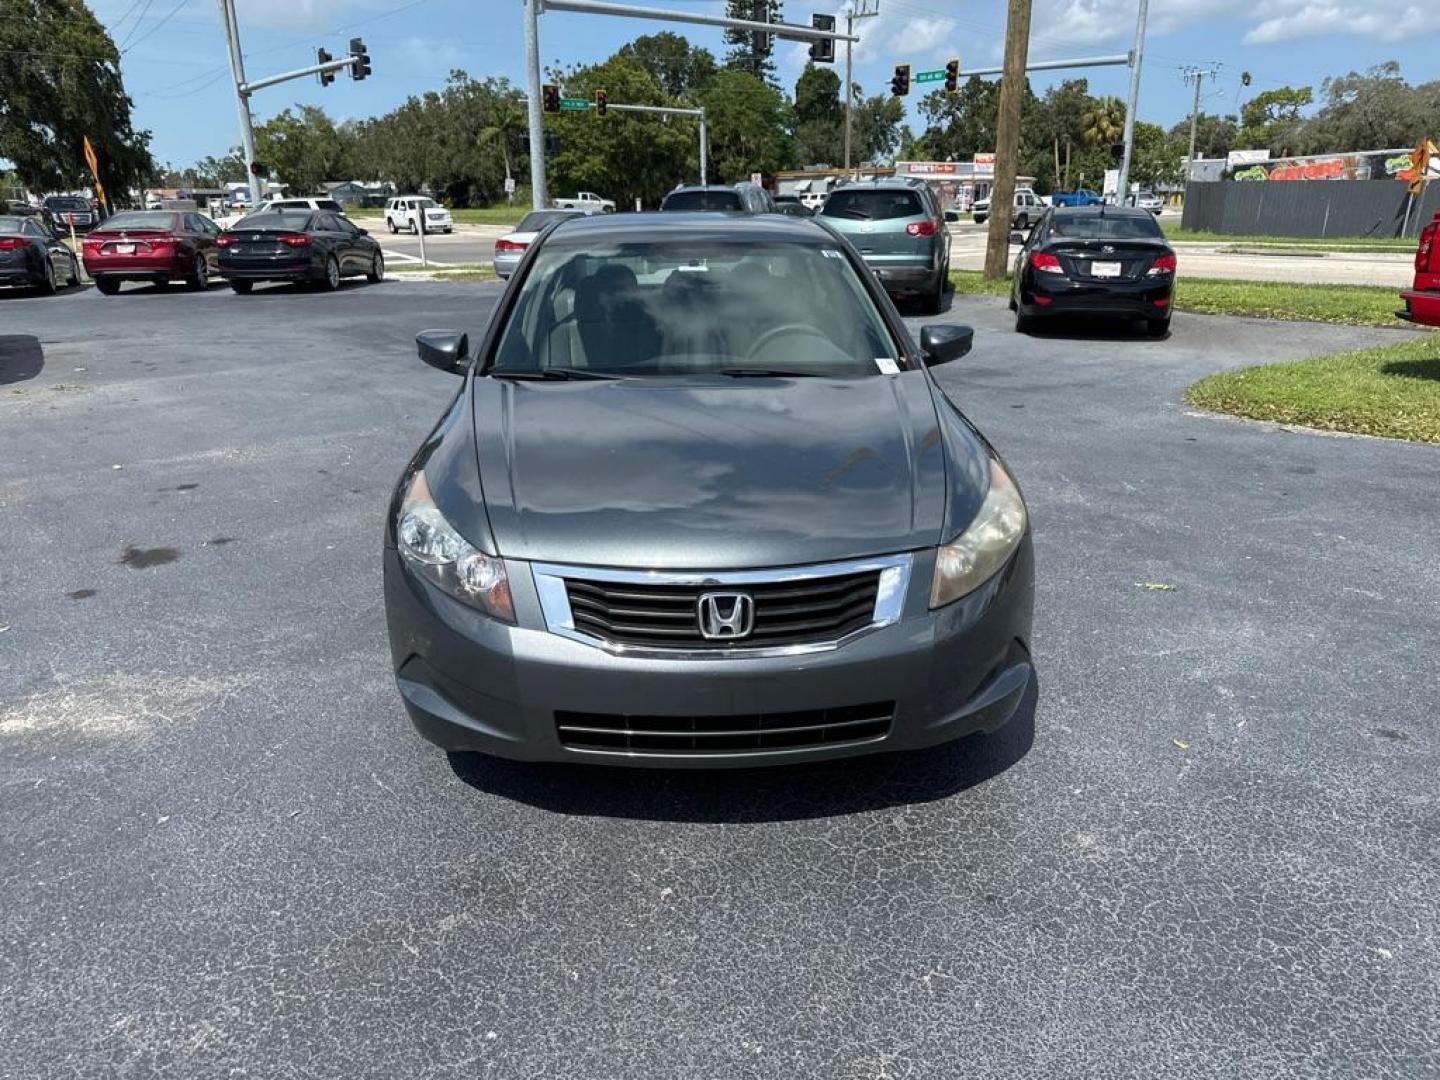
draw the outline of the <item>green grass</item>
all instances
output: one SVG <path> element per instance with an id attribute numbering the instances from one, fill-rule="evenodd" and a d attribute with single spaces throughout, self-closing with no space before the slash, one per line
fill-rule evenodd
<path id="1" fill-rule="evenodd" d="M 1399 308 L 1398 289 L 1385 287 L 1265 282 L 1187 278 L 1182 275 L 1177 282 L 1175 300 L 1176 309 L 1192 312 L 1255 317 L 1283 321 L 1304 321 L 1347 325 L 1398 328 L 1402 326 L 1393 313 Z"/>
<path id="2" fill-rule="evenodd" d="M 425 267 L 418 263 L 387 263 L 386 270 L 387 275 L 401 276 L 424 273 L 433 274 L 445 281 L 495 281 L 499 278 L 495 273 L 493 266 L 486 264 L 462 264 Z"/>
<path id="3" fill-rule="evenodd" d="M 1413 252 L 1417 244 L 1416 238 L 1366 237 L 1299 238 L 1292 237 L 1251 235 L 1233 235 L 1201 230 L 1189 230 L 1177 227 L 1164 230 L 1170 241 L 1214 243 L 1247 246 L 1269 246 L 1313 250 L 1340 250 L 1386 252 Z"/>
<path id="4" fill-rule="evenodd" d="M 1175 308 L 1190 312 L 1262 318 L 1283 321 L 1304 321 L 1346 325 L 1403 328 L 1393 313 L 1399 308 L 1398 289 L 1384 287 L 1306 284 L 1189 278 L 1181 276 L 1176 288 Z M 1010 278 L 988 282 L 979 271 L 951 271 L 951 280 L 957 295 L 971 294 L 1009 297 Z"/>
<path id="5" fill-rule="evenodd" d="M 1214 374 L 1192 385 L 1185 393 L 1187 402 L 1199 408 L 1251 418 L 1329 430 L 1440 443 L 1440 333 L 1401 343 L 1287 363 L 1246 368 Z"/>

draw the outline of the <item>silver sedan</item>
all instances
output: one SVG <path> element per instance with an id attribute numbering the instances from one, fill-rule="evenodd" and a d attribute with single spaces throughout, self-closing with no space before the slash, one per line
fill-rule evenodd
<path id="1" fill-rule="evenodd" d="M 532 211 L 524 216 L 514 231 L 497 239 L 494 248 L 494 265 L 497 276 L 507 280 L 515 271 L 529 246 L 545 228 L 555 222 L 592 215 L 593 211 L 548 209 Z"/>

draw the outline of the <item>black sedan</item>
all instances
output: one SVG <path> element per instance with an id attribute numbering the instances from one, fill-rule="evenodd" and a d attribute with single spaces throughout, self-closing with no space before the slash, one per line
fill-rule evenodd
<path id="1" fill-rule="evenodd" d="M 30 216 L 2 216 L 0 220 L 0 285 L 36 286 L 48 294 L 54 294 L 62 283 L 72 285 L 80 283 L 80 274 L 75 255 L 41 220 Z"/>
<path id="2" fill-rule="evenodd" d="M 948 396 L 931 369 L 966 355 L 974 337 L 968 326 L 926 325 L 915 342 L 859 253 L 821 222 L 780 216 L 675 213 L 563 220 L 532 242 L 473 355 L 463 332 L 434 330 L 418 337 L 423 360 L 462 379 L 445 415 L 404 472 L 388 515 L 383 572 L 391 649 L 400 694 L 418 730 L 444 748 L 523 759 L 675 767 L 756 765 L 926 747 L 1005 725 L 1020 709 L 1034 678 L 1029 652 L 1033 567 L 1027 509 L 1009 469 Z"/>
<path id="3" fill-rule="evenodd" d="M 1038 221 L 1023 244 L 1016 266 L 1010 306 L 1016 313 L 1016 330 L 1029 333 L 1039 320 L 1064 316 L 1089 315 L 1143 320 L 1150 335 L 1162 337 L 1168 332 L 1177 261 L 1153 215 L 1142 209 L 1103 206 L 1051 209 Z"/>
<path id="4" fill-rule="evenodd" d="M 363 276 L 372 283 L 384 280 L 384 261 L 379 243 L 341 214 L 325 211 L 262 212 L 242 219 L 215 241 L 220 251 L 219 271 L 236 293 L 249 293 L 256 282 L 308 283 L 329 291 L 337 290 L 343 277 Z"/>

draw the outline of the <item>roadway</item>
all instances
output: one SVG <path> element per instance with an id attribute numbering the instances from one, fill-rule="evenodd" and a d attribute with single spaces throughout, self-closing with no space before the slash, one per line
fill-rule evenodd
<path id="1" fill-rule="evenodd" d="M 1413 256 L 1407 253 L 1356 253 L 1318 252 L 1271 254 L 1253 250 L 1232 251 L 1230 243 L 1177 243 L 1182 275 L 1219 279 L 1369 285 L 1399 288 L 1410 284 L 1413 276 Z M 461 224 L 454 234 L 426 236 L 427 257 L 437 266 L 493 262 L 493 241 L 507 231 L 505 227 Z M 987 227 L 967 222 L 952 224 L 952 269 L 977 270 L 983 269 Z M 392 264 L 419 262 L 419 239 L 404 234 L 392 236 L 373 223 L 368 226 L 381 241 Z M 1178 224 L 1178 216 L 1165 219 L 1165 224 Z M 1012 246 L 1009 254 L 1012 262 L 1019 249 Z"/>
<path id="2" fill-rule="evenodd" d="M 1440 1071 L 1439 728 L 1440 581 L 1433 542 L 1440 447 L 1299 433 L 1190 413 L 1181 390 L 1212 370 L 1399 340 L 1407 333 L 1176 314 L 1168 341 L 1108 328 L 1016 336 L 1002 298 L 958 297 L 947 318 L 977 327 L 975 352 L 935 374 L 1015 468 L 1033 512 L 1039 694 L 1001 737 L 902 757 L 718 775 L 526 766 L 442 755 L 411 731 L 393 685 L 381 603 L 380 533 L 393 483 L 460 384 L 416 360 L 411 335 L 426 325 L 482 330 L 498 286 L 393 281 L 326 294 L 297 289 L 158 291 L 0 298 L 0 949 L 0 1077 L 562 1078 L 1161 1077 L 1418 1080 Z"/>

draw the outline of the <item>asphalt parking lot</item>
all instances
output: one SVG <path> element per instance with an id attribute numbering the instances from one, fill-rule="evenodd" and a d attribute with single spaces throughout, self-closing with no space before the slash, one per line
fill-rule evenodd
<path id="1" fill-rule="evenodd" d="M 644 773 L 450 761 L 411 732 L 390 679 L 380 592 L 381 525 L 391 485 L 457 385 L 415 359 L 412 334 L 425 327 L 482 328 L 497 286 L 392 282 L 326 294 L 71 290 L 57 298 L 0 297 L 0 1024 L 0 1077 L 749 1077 L 1420 1078 L 1440 1075 L 1440 720 L 1440 561 L 1435 547 L 1440 448 L 1324 436 L 1189 414 L 1179 396 L 1186 383 L 1219 368 L 1394 340 L 1395 333 L 1176 314 L 1168 341 L 1093 327 L 1021 339 L 1002 300 L 959 298 L 948 318 L 977 326 L 976 350 L 938 376 L 1013 465 L 1030 503 L 1036 538 L 1038 697 L 1002 736 L 914 756 L 750 773 Z"/>

